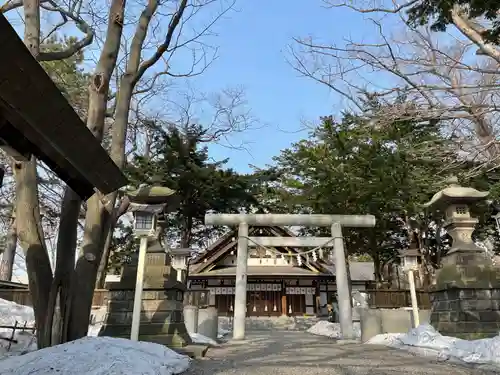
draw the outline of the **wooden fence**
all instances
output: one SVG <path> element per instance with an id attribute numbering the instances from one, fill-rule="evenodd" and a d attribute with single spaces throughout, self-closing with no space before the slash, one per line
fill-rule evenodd
<path id="1" fill-rule="evenodd" d="M 392 308 L 411 307 L 411 298 L 409 290 L 389 290 L 380 289 L 376 290 L 367 290 L 369 306 L 375 308 Z M 417 300 L 420 309 L 430 309 L 431 305 L 429 295 L 427 291 L 417 290 Z"/>
<path id="2" fill-rule="evenodd" d="M 32 306 L 31 296 L 28 289 L 7 289 L 5 290 L 0 290 L 0 299 L 3 299 L 14 302 L 18 304 L 28 306 Z M 104 289 L 99 289 L 94 291 L 92 306 L 100 306 L 104 305 L 104 301 L 109 291 Z"/>
<path id="3" fill-rule="evenodd" d="M 33 326 L 28 326 L 26 321 L 21 324 L 16 320 L 13 326 L 4 325 L 0 325 L 0 329 L 4 330 L 11 330 L 11 334 L 0 334 L 0 340 L 7 341 L 8 343 L 7 347 L 7 351 L 10 351 L 12 344 L 16 344 L 19 342 L 16 338 L 16 332 L 19 331 L 23 332 L 26 331 L 30 332 L 34 335 L 37 329 Z"/>
<path id="4" fill-rule="evenodd" d="M 411 299 L 409 290 L 379 289 L 365 290 L 368 295 L 368 302 L 371 307 L 376 308 L 398 308 L 411 306 Z M 31 298 L 28 290 L 11 289 L 13 290 L 0 290 L 0 298 L 18 303 L 22 305 L 31 306 Z M 206 299 L 208 295 L 207 291 L 188 291 L 185 296 L 185 302 L 197 305 L 205 305 L 209 303 Z M 93 306 L 103 306 L 109 291 L 104 289 L 100 289 L 94 291 L 93 302 Z M 429 295 L 426 291 L 417 291 L 417 298 L 420 309 L 429 309 L 431 305 Z"/>

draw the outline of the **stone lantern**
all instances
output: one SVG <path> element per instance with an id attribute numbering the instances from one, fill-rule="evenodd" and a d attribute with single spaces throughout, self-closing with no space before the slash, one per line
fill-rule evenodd
<path id="1" fill-rule="evenodd" d="M 185 285 L 177 281 L 176 273 L 172 266 L 172 260 L 161 240 L 162 219 L 165 214 L 174 210 L 178 207 L 179 200 L 174 190 L 160 186 L 148 186 L 131 191 L 127 191 L 126 195 L 130 201 L 130 210 L 134 215 L 134 234 L 141 239 L 139 256 L 123 268 L 120 282 L 110 284 L 110 298 L 107 317 L 103 330 L 103 336 L 130 336 L 134 340 L 148 341 L 164 344 L 170 347 L 181 348 L 184 352 L 189 351 L 187 346 L 192 346 L 192 341 L 185 327 L 183 312 L 183 304 Z"/>
<path id="2" fill-rule="evenodd" d="M 192 251 L 190 248 L 180 248 L 176 249 L 171 249 L 170 254 L 172 261 L 172 266 L 177 272 L 177 281 L 180 282 L 185 283 L 188 266 L 189 259 L 191 255 Z"/>
<path id="3" fill-rule="evenodd" d="M 498 235 L 500 235 L 500 205 L 494 204 L 493 207 L 494 215 L 492 215 L 492 217 L 495 221 L 497 232 Z"/>
<path id="4" fill-rule="evenodd" d="M 486 198 L 489 193 L 458 185 L 458 179 L 454 178 L 449 181 L 450 185 L 437 193 L 423 206 L 443 212 L 445 217 L 444 228 L 452 238 L 451 247 L 446 255 L 442 259 L 442 267 L 436 272 L 436 282 L 430 293 L 432 304 L 431 323 L 441 334 L 465 338 L 493 336 L 498 335 L 498 311 L 500 295 L 500 273 L 487 256 L 484 250 L 473 242 L 472 237 L 478 219 L 471 217 L 470 206 Z"/>
<path id="5" fill-rule="evenodd" d="M 404 271 L 411 270 L 415 270 L 417 269 L 419 264 L 419 260 L 421 257 L 421 255 L 418 249 L 413 248 L 409 248 L 407 249 L 401 250 L 399 253 L 399 257 L 401 260 L 401 264 L 402 268 Z"/>
<path id="6" fill-rule="evenodd" d="M 411 240 L 409 248 L 400 251 L 399 255 L 401 259 L 402 270 L 407 273 L 410 292 L 412 310 L 413 326 L 414 328 L 419 326 L 420 322 L 418 305 L 418 301 L 416 293 L 415 278 L 414 273 L 418 268 L 419 264 L 419 260 L 421 256 L 416 239 L 415 235 L 413 232 L 411 235 Z"/>
<path id="7" fill-rule="evenodd" d="M 423 206 L 444 212 L 445 221 L 443 227 L 452 238 L 452 244 L 447 254 L 443 259 L 443 265 L 450 264 L 463 264 L 468 265 L 470 260 L 478 261 L 478 258 L 484 258 L 484 250 L 473 242 L 472 235 L 479 220 L 470 216 L 470 205 L 474 204 L 484 199 L 488 196 L 489 192 L 484 192 L 468 187 L 463 187 L 458 185 L 458 181 L 455 177 L 449 179 L 450 185 L 434 195 L 430 201 Z"/>

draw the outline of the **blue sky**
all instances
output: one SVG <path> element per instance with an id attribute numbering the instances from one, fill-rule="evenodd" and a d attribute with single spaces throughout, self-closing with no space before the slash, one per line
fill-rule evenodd
<path id="1" fill-rule="evenodd" d="M 232 136 L 230 140 L 234 145 L 245 144 L 245 150 L 233 149 L 219 145 L 210 145 L 210 154 L 216 160 L 229 158 L 229 166 L 241 172 L 251 172 L 250 164 L 261 167 L 272 162 L 272 157 L 295 142 L 307 136 L 308 130 L 304 130 L 304 121 L 315 121 L 321 116 L 338 113 L 341 108 L 339 97 L 325 87 L 299 75 L 287 62 L 289 46 L 293 44 L 292 38 L 310 36 L 336 44 L 345 44 L 344 39 L 350 38 L 359 40 L 370 31 L 360 14 L 344 8 L 326 9 L 322 0 L 275 0 L 271 1 L 257 0 L 248 1 L 237 0 L 235 9 L 217 23 L 214 29 L 218 36 L 209 40 L 219 48 L 218 58 L 204 74 L 190 79 L 190 86 L 198 91 L 208 93 L 219 92 L 225 88 L 240 86 L 244 88 L 248 105 L 260 126 Z M 21 35 L 23 27 L 18 13 L 12 12 L 8 17 Z M 188 52 L 174 63 L 191 65 L 191 56 Z M 56 22 L 57 18 L 52 17 L 44 22 Z M 137 3 L 133 12 L 141 8 Z M 152 106 L 162 105 L 160 101 Z M 184 56 L 190 60 L 183 62 Z M 70 33 L 77 31 L 73 27 Z"/>
<path id="2" fill-rule="evenodd" d="M 248 152 L 213 145 L 210 150 L 214 159 L 230 158 L 229 165 L 241 172 L 250 171 L 248 164 L 264 167 L 281 150 L 307 135 L 307 131 L 296 132 L 302 128 L 302 119 L 315 120 L 320 116 L 338 112 L 338 98 L 325 87 L 299 75 L 287 62 L 287 48 L 292 42 L 292 37 L 305 36 L 310 35 L 342 44 L 342 39 L 350 36 L 361 37 L 364 32 L 362 18 L 347 9 L 324 9 L 320 0 L 298 1 L 275 0 L 271 1 L 254 0 L 250 1 L 238 1 L 238 12 L 232 12 L 228 19 L 221 21 L 217 28 L 219 35 L 214 41 L 219 47 L 219 58 L 204 75 L 196 78 L 195 83 L 200 90 L 212 91 L 229 86 L 242 85 L 245 89 L 248 103 L 254 115 L 265 126 L 233 136 L 234 143 L 246 142 Z"/>

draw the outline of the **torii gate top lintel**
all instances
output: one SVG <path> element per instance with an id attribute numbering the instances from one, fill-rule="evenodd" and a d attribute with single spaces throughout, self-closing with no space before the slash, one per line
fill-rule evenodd
<path id="1" fill-rule="evenodd" d="M 306 226 L 329 227 L 336 223 L 346 227 L 374 227 L 376 222 L 375 216 L 371 215 L 334 215 L 312 214 L 205 214 L 205 225 L 222 225 L 235 226 L 244 223 L 253 226 Z"/>

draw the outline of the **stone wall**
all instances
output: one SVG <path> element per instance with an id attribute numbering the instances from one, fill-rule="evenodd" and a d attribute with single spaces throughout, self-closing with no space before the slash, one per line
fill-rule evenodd
<path id="1" fill-rule="evenodd" d="M 364 343 L 371 338 L 379 334 L 390 333 L 406 333 L 413 328 L 415 328 L 413 322 L 413 312 L 411 308 L 388 309 L 368 308 L 362 308 L 360 311 L 360 316 L 361 338 Z M 430 319 L 431 311 L 426 309 L 419 309 L 419 320 L 420 324 L 428 324 Z"/>
<path id="2" fill-rule="evenodd" d="M 468 339 L 473 339 L 496 336 L 500 329 L 500 288 L 484 289 L 462 288 L 456 287 L 443 290 L 436 290 L 430 293 L 430 297 L 433 305 L 431 317 L 431 324 L 443 335 L 458 337 Z"/>

